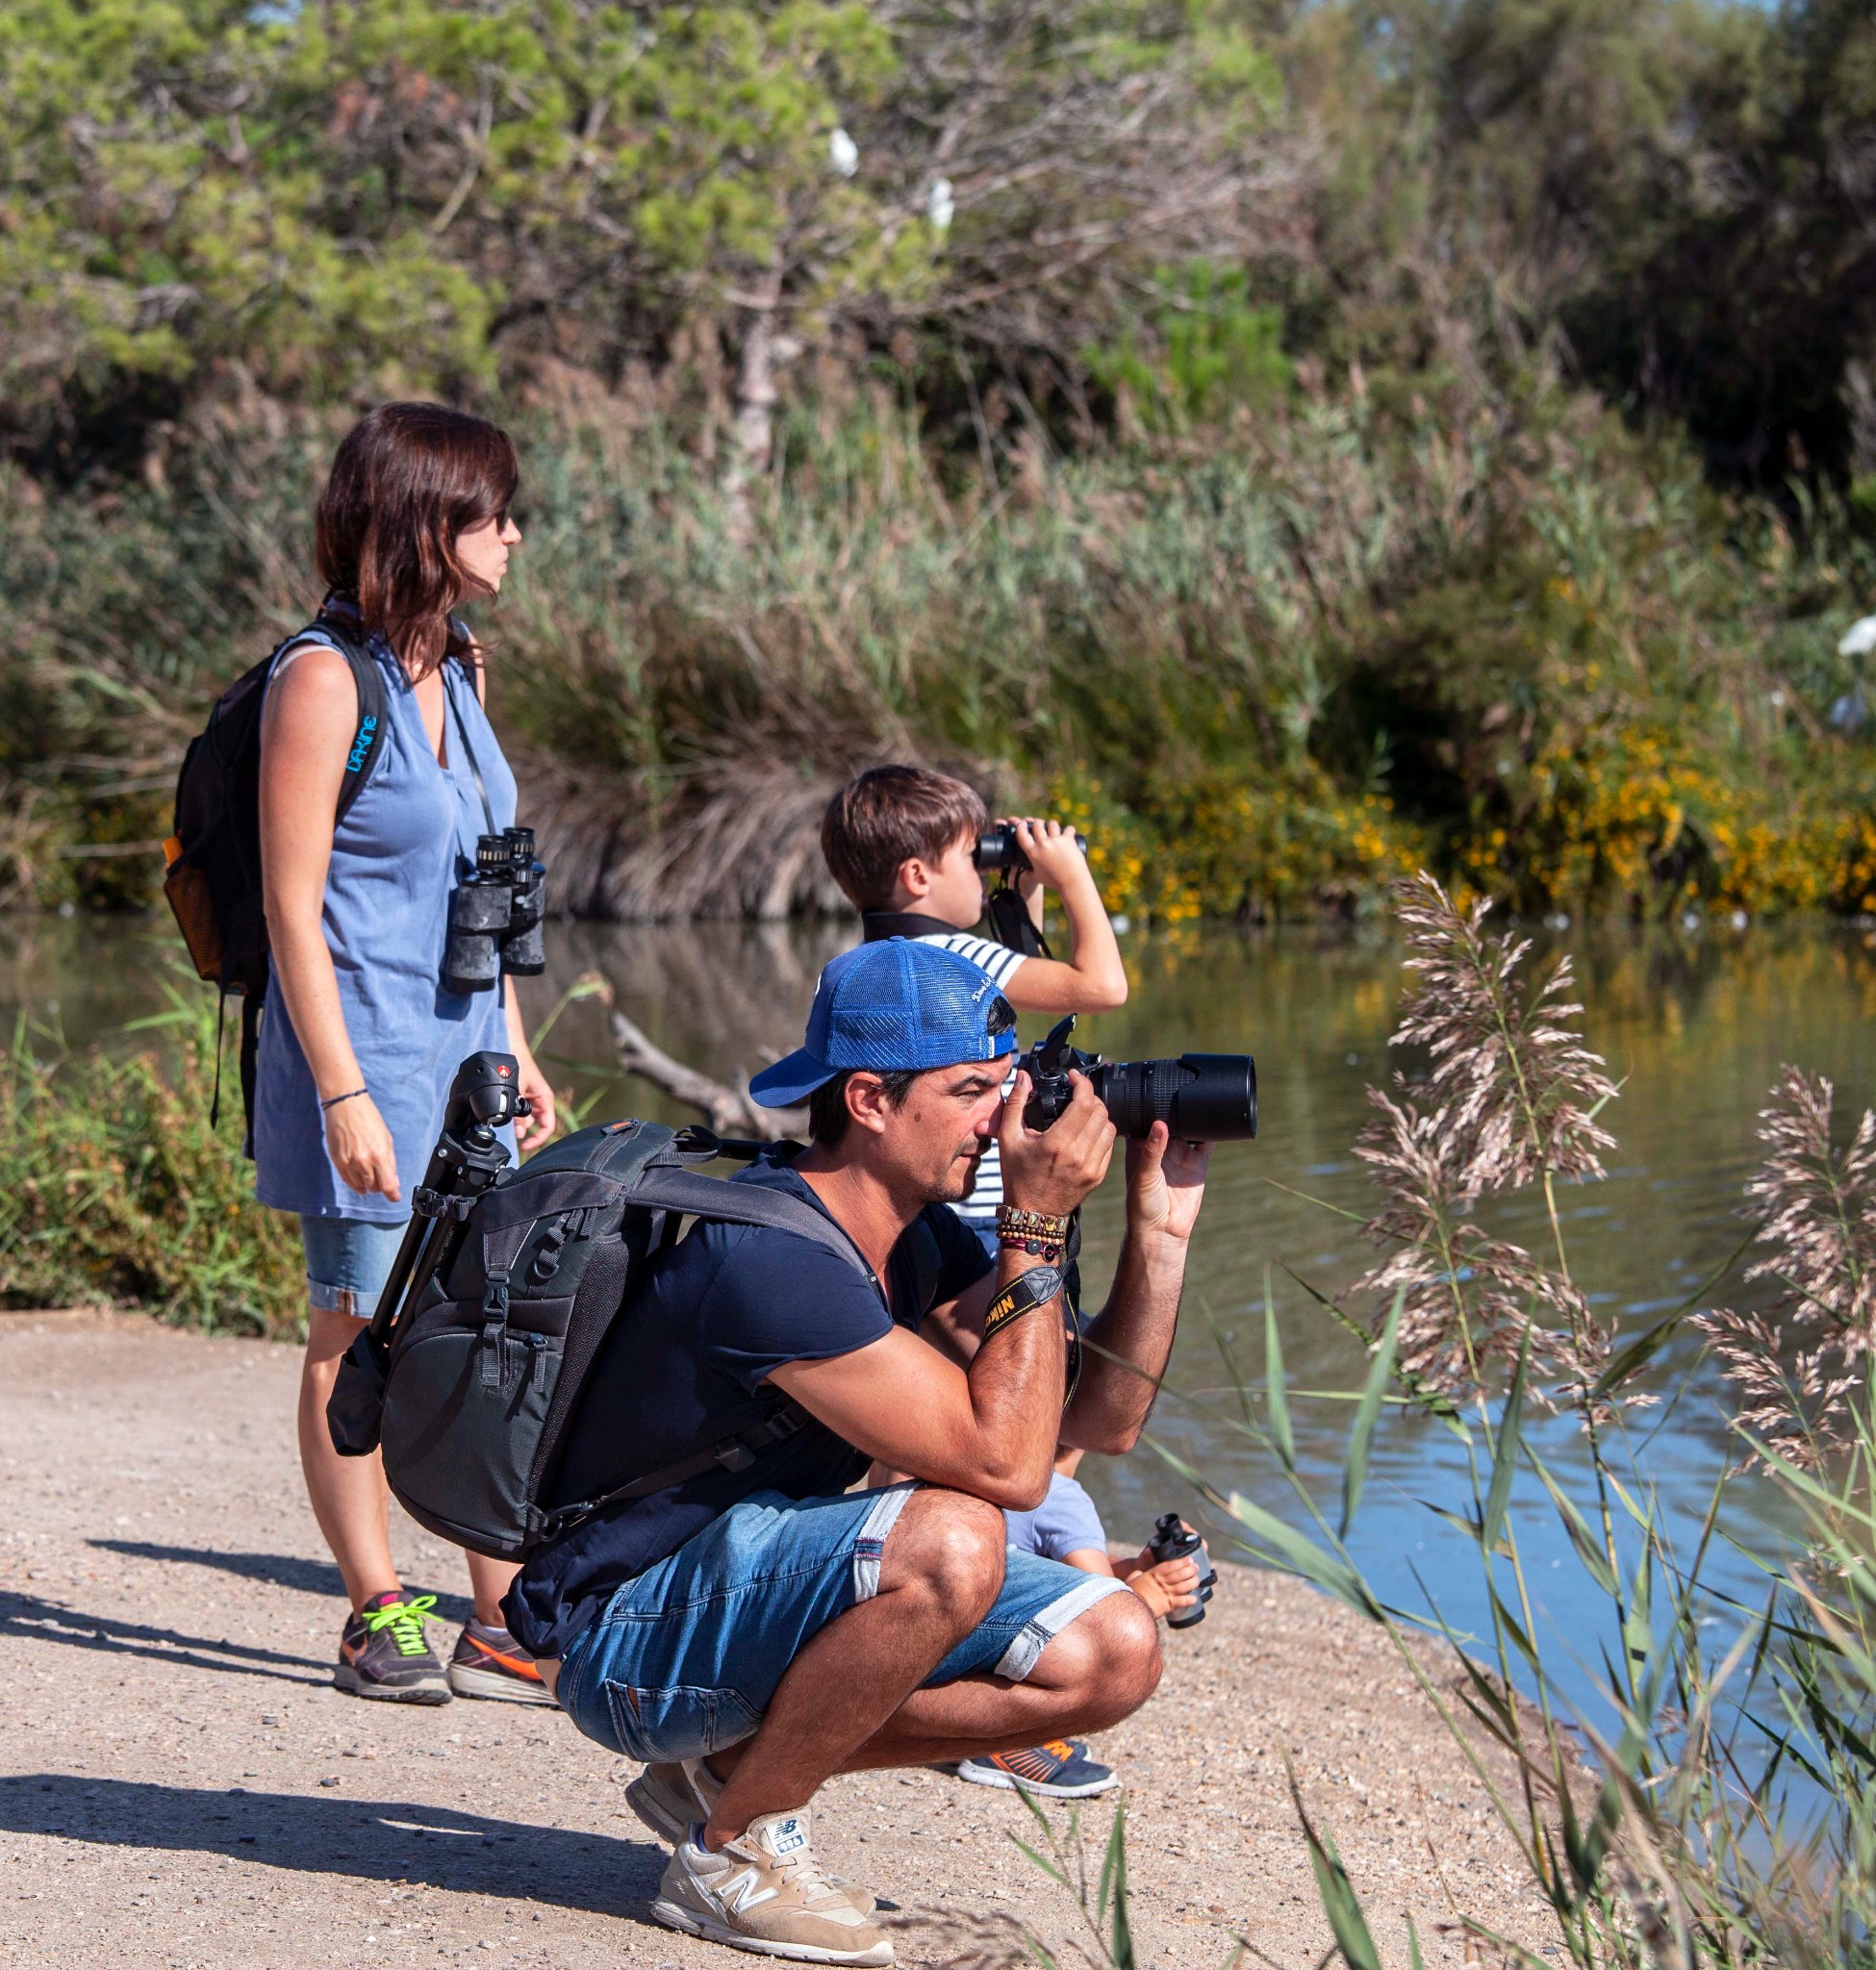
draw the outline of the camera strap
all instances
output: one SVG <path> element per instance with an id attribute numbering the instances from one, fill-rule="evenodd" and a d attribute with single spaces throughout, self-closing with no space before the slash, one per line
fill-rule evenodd
<path id="1" fill-rule="evenodd" d="M 1030 917 L 1027 900 L 1006 879 L 989 895 L 986 900 L 986 912 L 995 942 L 1023 956 L 1050 958 L 1052 954 L 1045 937 Z"/>
<path id="2" fill-rule="evenodd" d="M 1062 1292 L 1063 1275 L 1052 1266 L 1041 1265 L 1025 1272 L 995 1295 L 986 1310 L 982 1337 L 984 1342 L 1015 1320 L 1045 1305 Z"/>
<path id="3" fill-rule="evenodd" d="M 495 834 L 499 832 L 494 820 L 485 782 L 466 729 L 466 725 L 450 686 L 448 663 L 445 659 L 444 677 L 445 702 L 463 755 L 482 806 L 487 833 Z"/>

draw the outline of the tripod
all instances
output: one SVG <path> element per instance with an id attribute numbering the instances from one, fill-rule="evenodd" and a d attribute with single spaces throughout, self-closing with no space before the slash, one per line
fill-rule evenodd
<path id="1" fill-rule="evenodd" d="M 494 1132 L 530 1109 L 519 1092 L 517 1059 L 504 1053 L 482 1051 L 467 1057 L 457 1071 L 445 1108 L 443 1128 L 421 1182 L 413 1197 L 413 1214 L 367 1332 L 373 1348 L 384 1354 L 404 1305 L 418 1303 L 430 1280 L 455 1259 L 473 1201 L 494 1184 L 511 1158 Z"/>

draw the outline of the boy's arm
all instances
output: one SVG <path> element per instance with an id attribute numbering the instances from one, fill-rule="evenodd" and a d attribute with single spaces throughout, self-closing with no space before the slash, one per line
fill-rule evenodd
<path id="1" fill-rule="evenodd" d="M 1069 924 L 1074 955 L 1068 961 L 1034 957 L 1026 959 L 1004 986 L 1004 996 L 1018 1012 L 1085 1014 L 1116 1009 L 1127 1002 L 1128 981 L 1114 934 L 1094 879 L 1072 831 L 1052 821 L 1029 819 L 1016 821 L 1017 838 L 1041 883 L 1058 892 Z"/>

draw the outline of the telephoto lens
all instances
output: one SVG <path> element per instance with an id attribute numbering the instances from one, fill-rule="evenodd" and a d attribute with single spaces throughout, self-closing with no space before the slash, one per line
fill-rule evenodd
<path id="1" fill-rule="evenodd" d="M 1121 1135 L 1144 1139 L 1154 1121 L 1165 1120 L 1174 1139 L 1207 1142 L 1255 1139 L 1256 1133 L 1257 1108 L 1255 1061 L 1251 1056 L 1189 1053 L 1179 1057 L 1101 1064 L 1089 1070 L 1089 1078 Z"/>
<path id="2" fill-rule="evenodd" d="M 1190 1606 L 1175 1610 L 1167 1618 L 1168 1628 L 1184 1629 L 1197 1625 L 1204 1619 L 1206 1603 L 1211 1599 L 1216 1582 L 1216 1576 L 1204 1553 L 1203 1542 L 1198 1535 L 1186 1528 L 1177 1511 L 1162 1515 L 1157 1521 L 1149 1548 L 1155 1564 L 1186 1556 L 1199 1555 L 1203 1570 L 1198 1586 L 1199 1600 Z"/>
<path id="3" fill-rule="evenodd" d="M 535 838 L 533 829 L 515 825 L 504 832 L 509 850 L 508 876 L 512 895 L 511 910 L 501 947 L 501 971 L 513 975 L 539 976 L 545 969 L 543 919 L 545 912 L 545 866 L 535 857 Z"/>
<path id="4" fill-rule="evenodd" d="M 447 991 L 464 995 L 494 987 L 502 970 L 501 939 L 507 932 L 513 910 L 510 846 L 504 834 L 485 834 L 478 839 L 474 871 L 449 896 L 443 982 Z"/>
<path id="5" fill-rule="evenodd" d="M 1006 871 L 1020 872 L 1028 869 L 1030 864 L 1017 838 L 1015 823 L 1004 821 L 981 834 L 974 853 L 974 861 L 978 870 L 986 871 Z M 1074 839 L 1084 855 L 1088 846 L 1086 838 L 1077 832 Z"/>
<path id="6" fill-rule="evenodd" d="M 1136 1139 L 1147 1137 L 1154 1121 L 1165 1121 L 1174 1139 L 1206 1143 L 1255 1139 L 1257 1127 L 1257 1097 L 1255 1061 L 1250 1055 L 1188 1053 L 1178 1058 L 1108 1063 L 1071 1045 L 1075 1020 L 1071 1014 L 1015 1063 L 1030 1077 L 1032 1093 L 1024 1114 L 1027 1125 L 1039 1131 L 1050 1127 L 1068 1107 L 1073 1092 L 1068 1076 L 1072 1070 L 1085 1074 L 1122 1135 Z"/>

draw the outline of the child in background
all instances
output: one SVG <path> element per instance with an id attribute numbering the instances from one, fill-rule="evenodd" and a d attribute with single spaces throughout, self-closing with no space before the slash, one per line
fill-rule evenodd
<path id="1" fill-rule="evenodd" d="M 1149 1547 L 1130 1559 L 1109 1560 L 1105 1532 L 1093 1501 L 1073 1475 L 1084 1452 L 1065 1448 L 1058 1452 L 1049 1494 L 1033 1512 L 1005 1512 L 1009 1546 L 1066 1563 L 1083 1572 L 1123 1579 L 1158 1620 L 1196 1602 L 1200 1563 L 1190 1556 L 1156 1563 Z M 1120 1781 L 1112 1769 L 1092 1759 L 1080 1741 L 1057 1740 L 1033 1748 L 968 1759 L 957 1765 L 957 1777 L 970 1782 L 1007 1789 L 1022 1788 L 1046 1797 L 1078 1799 L 1108 1791 Z"/>
<path id="2" fill-rule="evenodd" d="M 972 858 L 989 819 L 980 796 L 964 782 L 924 767 L 894 765 L 865 771 L 834 795 L 823 821 L 822 843 L 831 873 L 861 914 L 864 941 L 902 937 L 940 944 L 980 966 L 1018 1013 L 1088 1014 L 1119 1008 L 1127 1000 L 1128 981 L 1107 914 L 1075 835 L 1055 821 L 1033 819 L 1016 821 L 1017 838 L 1031 866 L 1016 883 L 1039 927 L 1045 888 L 1057 891 L 1073 943 L 1069 960 L 1025 955 L 974 932 L 986 908 L 983 880 Z M 997 1146 L 992 1141 L 980 1160 L 972 1194 L 953 1208 L 996 1255 L 996 1212 L 1003 1198 Z"/>

